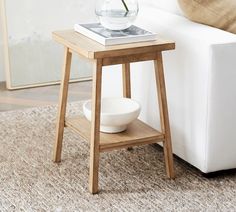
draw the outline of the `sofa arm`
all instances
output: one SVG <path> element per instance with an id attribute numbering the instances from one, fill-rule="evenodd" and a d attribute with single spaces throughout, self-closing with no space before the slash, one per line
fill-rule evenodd
<path id="1" fill-rule="evenodd" d="M 235 132 L 236 120 L 236 50 L 236 42 L 231 43 L 217 44 L 211 45 L 211 59 L 209 78 L 208 112 L 207 129 L 206 160 L 206 168 L 208 172 L 211 172 L 224 169 L 231 169 L 236 168 L 236 159 L 235 155 L 236 143 L 236 136 Z"/>
<path id="2" fill-rule="evenodd" d="M 235 110 L 236 106 L 236 35 L 211 27 L 192 22 L 183 17 L 149 7 L 142 7 L 138 18 L 136 24 L 151 31 L 159 33 L 159 35 L 176 41 L 176 52 L 166 52 L 164 56 L 165 70 L 172 132 L 174 151 L 177 155 L 195 166 L 205 173 L 225 169 L 236 168 L 236 159 L 234 151 L 236 148 L 236 136 L 234 126 L 236 126 L 236 114 Z M 143 111 L 142 118 L 155 127 L 157 127 L 153 114 L 155 111 L 155 103 L 151 99 L 152 94 L 145 96 L 145 93 L 141 91 L 137 92 L 134 90 L 135 97 L 143 103 Z M 154 87 L 151 87 L 153 74 L 150 74 L 146 81 L 142 79 L 143 83 L 142 87 L 149 86 L 149 93 L 153 93 Z M 152 68 L 144 64 L 143 69 Z"/>

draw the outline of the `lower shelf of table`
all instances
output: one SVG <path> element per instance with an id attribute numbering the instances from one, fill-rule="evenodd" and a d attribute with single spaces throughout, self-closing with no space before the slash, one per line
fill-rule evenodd
<path id="1" fill-rule="evenodd" d="M 154 143 L 159 142 L 164 140 L 164 134 L 163 134 L 149 126 L 143 122 L 139 120 L 136 120 L 128 126 L 127 130 L 123 132 L 114 134 L 100 133 L 100 151 L 107 151 L 135 146 Z M 90 123 L 84 116 L 77 116 L 79 117 L 71 118 L 67 118 L 65 122 L 65 126 L 70 128 L 77 132 L 83 137 L 87 140 L 90 141 L 91 128 Z"/>

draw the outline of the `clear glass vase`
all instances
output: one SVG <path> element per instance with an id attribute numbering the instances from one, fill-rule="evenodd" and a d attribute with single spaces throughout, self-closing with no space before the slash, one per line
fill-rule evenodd
<path id="1" fill-rule="evenodd" d="M 101 24 L 106 28 L 112 30 L 121 30 L 126 29 L 132 25 L 138 14 L 139 9 L 138 4 L 138 0 L 96 0 L 96 14 L 98 17 Z"/>

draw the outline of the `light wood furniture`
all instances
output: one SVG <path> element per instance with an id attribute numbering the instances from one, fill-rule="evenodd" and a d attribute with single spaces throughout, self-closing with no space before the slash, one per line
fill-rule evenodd
<path id="1" fill-rule="evenodd" d="M 112 46 L 106 47 L 72 30 L 66 30 L 64 31 L 58 31 L 53 33 L 54 40 L 65 46 L 65 50 L 64 63 L 62 75 L 61 90 L 58 116 L 56 132 L 56 139 L 54 151 L 54 162 L 61 162 L 62 143 L 64 127 L 68 127 L 77 132 L 83 137 L 90 141 L 90 167 L 89 188 L 90 192 L 94 194 L 98 192 L 98 180 L 99 158 L 100 153 L 117 149 L 128 148 L 135 146 L 159 142 L 163 142 L 167 176 L 172 179 L 174 178 L 173 160 L 169 122 L 165 84 L 162 57 L 162 51 L 175 49 L 175 43 L 164 40 L 159 40 L 150 42 L 146 42 Z M 123 82 L 123 93 L 124 97 L 131 98 L 130 69 L 130 62 L 148 61 L 146 60 L 154 60 L 160 116 L 161 120 L 161 132 L 157 131 L 138 119 L 128 126 L 127 130 L 121 133 L 115 134 L 106 134 L 100 132 L 100 118 L 101 96 L 102 72 L 102 67 L 107 65 L 122 64 Z M 67 119 L 65 118 L 67 99 L 69 77 L 72 52 L 79 54 L 92 60 L 93 64 L 93 79 L 92 102 L 92 119 L 91 123 L 84 117 L 78 117 Z"/>

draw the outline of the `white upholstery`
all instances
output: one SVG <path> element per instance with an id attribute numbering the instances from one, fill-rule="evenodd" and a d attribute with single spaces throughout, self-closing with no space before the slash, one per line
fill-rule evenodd
<path id="1" fill-rule="evenodd" d="M 236 77 L 236 35 L 213 28 L 191 22 L 183 17 L 159 10 L 151 7 L 142 7 L 136 24 L 140 26 L 158 33 L 162 36 L 176 41 L 176 50 L 164 53 L 164 60 L 171 126 L 174 153 L 206 173 L 226 169 L 236 168 L 236 156 L 235 152 L 236 148 L 236 85 L 235 81 Z M 132 64 L 132 93 L 133 97 L 141 102 L 142 107 L 141 118 L 155 128 L 159 127 L 157 114 L 158 108 L 156 101 L 156 90 L 155 86 L 153 66 L 151 62 L 141 63 Z M 116 96 L 121 95 L 121 73 L 116 66 L 112 68 L 108 67 L 104 73 L 104 96 Z"/>
<path id="2" fill-rule="evenodd" d="M 181 15 L 183 14 L 178 4 L 178 1 L 176 0 L 139 0 L 139 3 L 142 8 L 143 5 L 147 5 L 153 7 L 157 9 L 161 9 L 175 14 Z"/>

